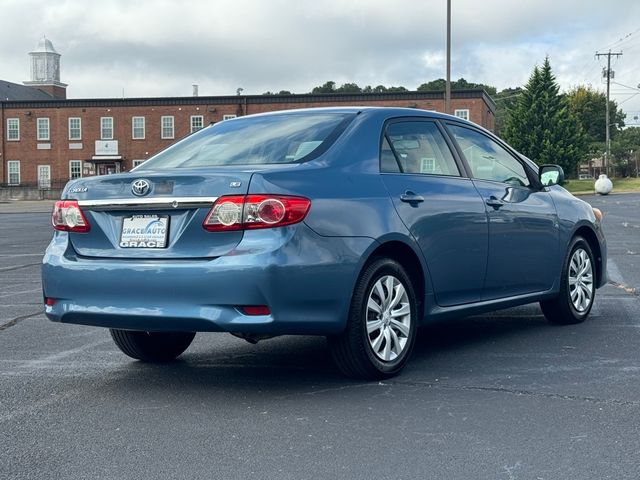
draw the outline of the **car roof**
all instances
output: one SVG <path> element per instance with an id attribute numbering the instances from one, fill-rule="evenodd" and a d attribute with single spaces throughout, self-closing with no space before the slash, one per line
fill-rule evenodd
<path id="1" fill-rule="evenodd" d="M 433 111 L 414 108 L 392 107 L 353 106 L 352 106 L 344 106 L 340 107 L 318 107 L 282 110 L 248 115 L 252 117 L 267 116 L 288 115 L 297 114 L 299 115 L 313 113 L 350 113 L 357 114 L 382 115 L 390 117 L 397 116 L 417 116 L 429 118 L 451 119 L 462 120 L 458 117 Z"/>

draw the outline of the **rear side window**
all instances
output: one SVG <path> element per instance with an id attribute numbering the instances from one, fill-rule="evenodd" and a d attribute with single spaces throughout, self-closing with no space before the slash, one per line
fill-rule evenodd
<path id="1" fill-rule="evenodd" d="M 426 121 L 403 121 L 388 124 L 382 141 L 380 157 L 380 168 L 382 173 L 409 173 L 460 176 L 459 171 L 451 152 L 442 134 L 435 123 Z"/>
<path id="2" fill-rule="evenodd" d="M 222 122 L 193 134 L 145 162 L 142 168 L 158 169 L 239 165 L 255 165 L 297 163 L 311 160 L 327 150 L 356 114 L 349 113 L 295 113 L 289 114 L 246 117 Z"/>

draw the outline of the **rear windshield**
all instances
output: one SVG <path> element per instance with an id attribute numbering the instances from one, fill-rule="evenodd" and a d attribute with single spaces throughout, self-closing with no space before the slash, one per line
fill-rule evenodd
<path id="1" fill-rule="evenodd" d="M 223 121 L 193 134 L 151 158 L 140 166 L 140 170 L 145 169 L 158 169 L 236 165 L 253 165 L 294 163 L 307 161 L 318 156 L 328 148 L 356 115 L 349 113 L 295 113 L 289 114 L 248 117 Z"/>

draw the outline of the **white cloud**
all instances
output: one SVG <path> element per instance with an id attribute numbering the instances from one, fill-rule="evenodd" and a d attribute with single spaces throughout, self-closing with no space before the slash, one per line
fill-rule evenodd
<path id="1" fill-rule="evenodd" d="M 284 89 L 302 93 L 329 80 L 344 83 L 402 85 L 412 89 L 424 82 L 444 76 L 444 63 L 446 2 L 442 0 L 350 0 L 182 0 L 104 0 L 98 3 L 69 0 L 2 0 L 3 23 L 0 32 L 0 78 L 17 82 L 28 79 L 28 53 L 45 33 L 62 55 L 62 81 L 68 83 L 71 97 L 121 96 L 123 88 L 126 96 L 190 95 L 192 83 L 199 83 L 201 95 L 234 94 L 237 87 L 243 87 L 246 95 Z M 548 54 L 557 78 L 564 89 L 580 84 L 591 84 L 599 88 L 602 62 L 593 58 L 596 50 L 623 48 L 624 56 L 615 63 L 617 82 L 635 87 L 640 81 L 640 32 L 636 23 L 640 15 L 640 3 L 633 0 L 602 2 L 591 0 L 521 0 L 515 3 L 498 0 L 453 0 L 452 77 L 494 85 L 500 89 L 524 84 L 535 66 Z M 634 91 L 618 86 L 613 90 L 615 100 L 623 101 Z M 640 112 L 640 96 L 628 100 L 623 106 Z M 617 41 L 632 32 L 636 32 L 622 41 Z"/>

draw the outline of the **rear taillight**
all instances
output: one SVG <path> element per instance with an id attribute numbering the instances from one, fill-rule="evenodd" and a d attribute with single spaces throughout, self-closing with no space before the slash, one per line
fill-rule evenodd
<path id="1" fill-rule="evenodd" d="M 244 196 L 222 196 L 214 204 L 203 222 L 203 228 L 209 231 L 226 231 L 278 227 L 297 223 L 303 220 L 310 207 L 310 200 L 303 197 L 272 195 L 248 195 Z"/>
<path id="2" fill-rule="evenodd" d="M 52 214 L 52 224 L 55 230 L 82 233 L 88 232 L 90 227 L 77 201 L 74 200 L 56 201 Z"/>

